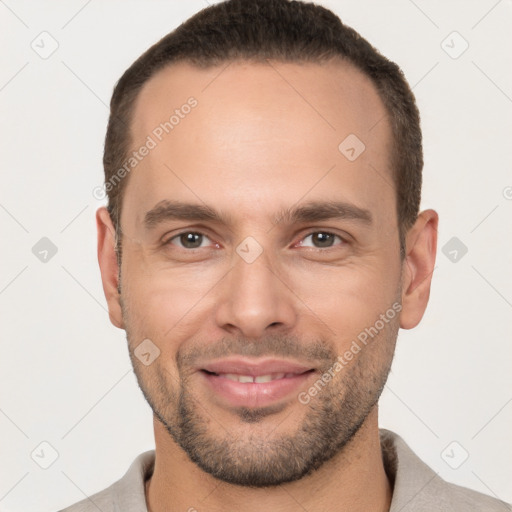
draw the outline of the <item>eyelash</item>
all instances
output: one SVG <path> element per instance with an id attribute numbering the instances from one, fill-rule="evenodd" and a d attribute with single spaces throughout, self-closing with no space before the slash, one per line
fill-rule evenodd
<path id="1" fill-rule="evenodd" d="M 331 235 L 339 239 L 342 243 L 337 245 L 344 245 L 348 243 L 344 238 L 337 234 L 329 231 L 317 230 L 310 232 L 304 236 L 301 240 L 301 242 L 312 235 L 320 233 L 326 235 Z M 177 234 L 172 237 L 165 242 L 164 243 L 165 246 L 170 245 L 173 240 L 178 239 L 183 235 L 187 234 L 191 234 L 200 235 L 209 239 L 208 235 L 205 234 L 199 231 L 194 231 L 188 230 Z M 337 246 L 331 246 L 326 248 L 310 247 L 310 249 L 321 251 L 327 251 L 336 247 Z M 177 246 L 178 248 L 188 252 L 192 252 L 198 250 L 203 248 L 201 247 L 190 249 L 186 248 Z"/>

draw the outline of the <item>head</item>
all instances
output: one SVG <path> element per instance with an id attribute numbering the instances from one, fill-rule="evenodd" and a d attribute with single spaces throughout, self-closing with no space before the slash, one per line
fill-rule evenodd
<path id="1" fill-rule="evenodd" d="M 420 320 L 427 304 L 436 248 L 437 215 L 431 210 L 419 213 L 423 158 L 418 112 L 412 92 L 399 69 L 329 11 L 316 5 L 284 0 L 233 0 L 206 8 L 150 48 L 125 72 L 114 90 L 105 145 L 104 162 L 108 207 L 98 209 L 98 254 L 111 322 L 125 330 L 137 379 L 158 423 L 199 467 L 219 479 L 238 485 L 269 486 L 300 479 L 343 451 L 375 410 L 389 371 L 399 328 L 413 328 Z M 268 385 L 268 393 L 247 391 L 247 384 L 226 385 L 225 373 L 250 373 L 252 364 L 268 366 L 289 393 Z M 280 365 L 296 367 L 293 376 L 280 377 Z"/>

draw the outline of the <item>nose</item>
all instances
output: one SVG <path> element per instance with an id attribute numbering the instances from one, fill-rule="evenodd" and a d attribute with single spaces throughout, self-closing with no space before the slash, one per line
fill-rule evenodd
<path id="1" fill-rule="evenodd" d="M 274 331 L 279 330 L 284 331 L 292 329 L 297 319 L 296 297 L 277 270 L 271 266 L 265 250 L 252 264 L 245 261 L 237 256 L 233 267 L 219 285 L 219 300 L 216 312 L 216 322 L 219 327 L 233 334 L 237 334 L 249 338 L 259 338 L 270 330 Z"/>

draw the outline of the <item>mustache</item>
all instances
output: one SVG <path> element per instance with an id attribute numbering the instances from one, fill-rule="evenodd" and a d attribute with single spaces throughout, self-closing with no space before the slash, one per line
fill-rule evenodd
<path id="1" fill-rule="evenodd" d="M 178 369 L 197 366 L 201 363 L 229 356 L 260 357 L 272 357 L 297 360 L 305 362 L 312 362 L 314 366 L 322 366 L 329 367 L 337 357 L 337 353 L 332 345 L 328 340 L 322 339 L 309 342 L 305 342 L 294 336 L 272 334 L 256 340 L 243 337 L 225 338 L 215 342 L 195 342 L 191 344 L 185 344 L 179 348 L 176 354 L 176 362 Z"/>

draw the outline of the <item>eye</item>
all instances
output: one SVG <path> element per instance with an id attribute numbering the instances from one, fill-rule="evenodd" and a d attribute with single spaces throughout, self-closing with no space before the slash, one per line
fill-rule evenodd
<path id="1" fill-rule="evenodd" d="M 179 234 L 169 239 L 165 244 L 179 245 L 177 246 L 186 249 L 196 249 L 206 246 L 202 244 L 205 240 L 209 240 L 209 238 L 201 233 L 189 231 Z"/>
<path id="2" fill-rule="evenodd" d="M 323 248 L 329 248 L 333 246 L 335 239 L 339 240 L 343 243 L 345 242 L 341 237 L 332 233 L 322 231 L 318 231 L 309 234 L 301 241 L 299 245 L 304 247 Z M 311 238 L 311 244 L 306 244 L 305 241 Z"/>

